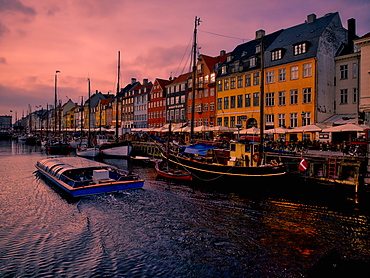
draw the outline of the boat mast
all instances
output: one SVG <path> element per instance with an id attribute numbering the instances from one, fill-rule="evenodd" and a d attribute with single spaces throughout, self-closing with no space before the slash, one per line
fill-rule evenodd
<path id="1" fill-rule="evenodd" d="M 120 51 L 118 51 L 118 77 L 117 84 L 116 101 L 116 140 L 117 144 L 119 142 L 118 131 L 118 122 L 119 116 L 118 118 L 119 104 L 119 95 L 120 87 L 119 83 L 120 77 Z"/>
<path id="2" fill-rule="evenodd" d="M 260 138 L 259 155 L 261 161 L 263 159 L 264 149 L 264 120 L 265 122 L 264 113 L 264 46 L 263 39 L 264 35 L 262 34 L 261 38 L 260 51 L 260 65 L 261 73 L 260 94 Z"/>
<path id="3" fill-rule="evenodd" d="M 80 115 L 80 119 L 81 133 L 80 137 L 82 141 L 83 129 L 83 109 L 84 111 L 83 106 L 84 108 L 83 101 L 83 95 L 81 98 L 81 103 L 80 112 L 81 110 Z"/>
<path id="4" fill-rule="evenodd" d="M 192 77 L 192 104 L 191 109 L 192 107 L 191 114 L 191 124 L 190 135 L 190 139 L 192 139 L 194 134 L 194 122 L 195 108 L 195 104 L 196 76 L 196 66 L 197 46 L 197 28 L 200 24 L 200 19 L 196 15 L 195 20 L 194 28 L 193 43 L 193 58 Z"/>
<path id="5" fill-rule="evenodd" d="M 88 145 L 90 148 L 90 125 L 92 124 L 90 124 L 91 108 L 91 91 L 90 82 L 90 78 L 88 78 Z"/>

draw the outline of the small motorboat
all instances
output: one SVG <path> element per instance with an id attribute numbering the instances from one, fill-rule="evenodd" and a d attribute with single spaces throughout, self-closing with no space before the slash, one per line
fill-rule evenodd
<path id="1" fill-rule="evenodd" d="M 76 150 L 76 152 L 77 156 L 84 157 L 91 157 L 89 158 L 97 157 L 100 153 L 100 149 L 97 147 L 89 147 L 79 148 L 79 146 Z"/>
<path id="2" fill-rule="evenodd" d="M 185 170 L 177 169 L 169 167 L 167 163 L 163 161 L 156 161 L 155 166 L 156 171 L 158 175 L 159 176 L 170 179 L 181 180 L 192 180 L 192 176 L 191 173 Z"/>
<path id="3" fill-rule="evenodd" d="M 131 172 L 122 170 L 110 165 L 79 157 L 51 157 L 49 158 L 38 161 L 35 166 L 40 174 L 51 181 L 73 197 L 78 197 L 97 194 L 113 192 L 117 191 L 142 188 L 145 182 L 138 175 Z"/>

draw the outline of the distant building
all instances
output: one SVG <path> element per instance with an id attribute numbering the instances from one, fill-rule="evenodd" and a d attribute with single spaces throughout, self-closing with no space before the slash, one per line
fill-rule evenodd
<path id="1" fill-rule="evenodd" d="M 6 129 L 6 130 L 11 128 L 12 126 L 12 116 L 0 116 L 0 129 Z"/>

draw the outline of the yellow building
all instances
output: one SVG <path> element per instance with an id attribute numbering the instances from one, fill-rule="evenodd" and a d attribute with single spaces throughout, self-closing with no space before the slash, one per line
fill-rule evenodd
<path id="1" fill-rule="evenodd" d="M 257 31 L 255 39 L 236 47 L 228 57 L 227 61 L 219 66 L 217 77 L 217 124 L 232 127 L 241 124 L 242 128 L 257 127 L 267 129 L 279 127 L 292 128 L 321 122 L 335 114 L 335 55 L 347 39 L 347 30 L 342 27 L 338 13 L 333 13 L 317 19 L 314 14 L 309 15 L 304 23 L 266 35 L 263 30 Z M 260 115 L 261 89 L 263 89 L 263 108 L 264 116 L 261 123 Z M 291 133 L 288 140 L 302 140 L 302 134 Z M 261 65 L 261 52 L 263 52 L 263 65 Z M 309 134 L 305 134 L 306 139 L 312 139 Z M 265 69 L 261 76 L 261 68 Z M 263 87 L 260 86 L 263 80 Z"/>

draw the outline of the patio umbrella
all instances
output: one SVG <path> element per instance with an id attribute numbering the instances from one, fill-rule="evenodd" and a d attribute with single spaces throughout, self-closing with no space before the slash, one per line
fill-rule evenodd
<path id="1" fill-rule="evenodd" d="M 285 128 L 279 127 L 277 128 L 270 129 L 263 131 L 267 134 L 284 134 L 288 132 L 290 130 Z"/>
<path id="2" fill-rule="evenodd" d="M 237 130 L 237 128 L 234 128 L 222 126 L 213 126 L 215 127 L 210 127 L 210 131 L 219 132 L 233 132 Z"/>
<path id="3" fill-rule="evenodd" d="M 293 133 L 298 132 L 296 133 L 305 132 L 319 132 L 323 130 L 324 128 L 314 124 L 310 124 L 310 125 L 298 127 L 291 129 L 290 129 L 286 132 Z"/>
<path id="4" fill-rule="evenodd" d="M 198 126 L 194 128 L 194 131 L 197 132 L 203 132 L 210 131 L 210 127 L 202 125 L 200 126 Z"/>
<path id="5" fill-rule="evenodd" d="M 240 134 L 260 134 L 260 129 L 255 127 L 251 127 L 251 128 L 240 130 Z"/>
<path id="6" fill-rule="evenodd" d="M 350 123 L 348 123 L 343 125 L 331 127 L 324 130 L 326 132 L 363 132 L 365 128 L 367 128 L 366 126 L 362 126 Z"/>

